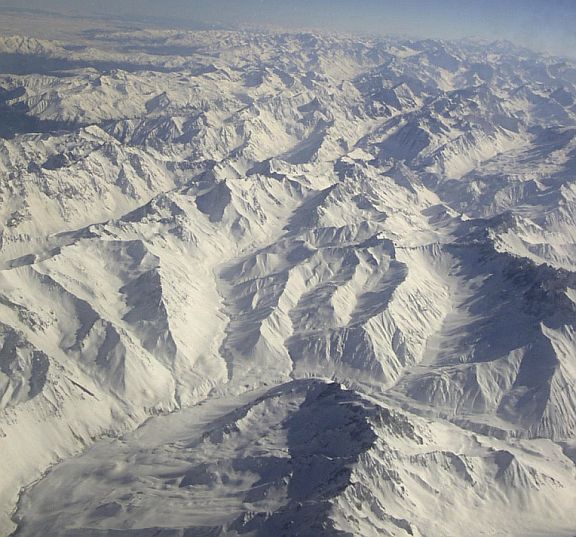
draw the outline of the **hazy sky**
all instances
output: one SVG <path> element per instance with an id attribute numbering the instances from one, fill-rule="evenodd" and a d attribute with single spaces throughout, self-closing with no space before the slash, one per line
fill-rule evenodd
<path id="1" fill-rule="evenodd" d="M 328 30 L 359 32 L 404 34 L 427 37 L 455 38 L 469 36 L 477 36 L 492 39 L 509 39 L 535 48 L 576 57 L 576 0 L 322 0 L 0 0 L 0 6 L 4 6 L 102 14 L 107 13 L 137 18 L 137 16 L 174 18 L 180 21 L 191 20 L 240 24 L 270 25 L 292 29 L 317 27 Z"/>

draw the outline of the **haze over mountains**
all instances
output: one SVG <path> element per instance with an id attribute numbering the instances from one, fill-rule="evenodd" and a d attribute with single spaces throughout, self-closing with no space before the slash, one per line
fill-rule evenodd
<path id="1" fill-rule="evenodd" d="M 450 536 L 455 535 L 574 536 L 576 495 L 576 64 L 498 42 L 367 39 L 304 33 L 150 30 L 86 30 L 81 40 L 53 41 L 13 35 L 0 37 L 0 453 L 0 534 L 62 536 Z"/>

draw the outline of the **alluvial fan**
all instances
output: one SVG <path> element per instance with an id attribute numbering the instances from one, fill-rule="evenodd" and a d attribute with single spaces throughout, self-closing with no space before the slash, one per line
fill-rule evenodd
<path id="1" fill-rule="evenodd" d="M 462 535 L 575 536 L 576 523 L 576 64 L 498 42 L 349 38 L 309 34 L 220 31 L 124 30 L 93 30 L 72 42 L 0 37 L 0 509 L 0 535 L 63 537 L 457 536 Z"/>

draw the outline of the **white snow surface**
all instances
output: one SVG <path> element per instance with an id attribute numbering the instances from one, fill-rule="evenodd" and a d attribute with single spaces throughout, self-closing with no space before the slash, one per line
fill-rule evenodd
<path id="1" fill-rule="evenodd" d="M 0 535 L 25 537 L 424 536 L 494 535 L 574 537 L 576 528 L 576 65 L 501 43 L 390 40 L 287 33 L 114 29 L 86 31 L 68 42 L 9 35 L 0 38 L 0 298 Z"/>

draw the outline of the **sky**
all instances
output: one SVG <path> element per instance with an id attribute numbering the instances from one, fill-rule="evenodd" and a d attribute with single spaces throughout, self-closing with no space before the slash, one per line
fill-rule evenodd
<path id="1" fill-rule="evenodd" d="M 0 6 L 53 10 L 67 13 L 123 16 L 136 22 L 142 17 L 177 20 L 182 24 L 193 21 L 239 25 L 266 26 L 290 29 L 316 29 L 347 32 L 402 35 L 451 39 L 472 36 L 490 39 L 506 39 L 531 48 L 568 56 L 576 56 L 576 0 L 336 0 L 0 0 Z"/>

